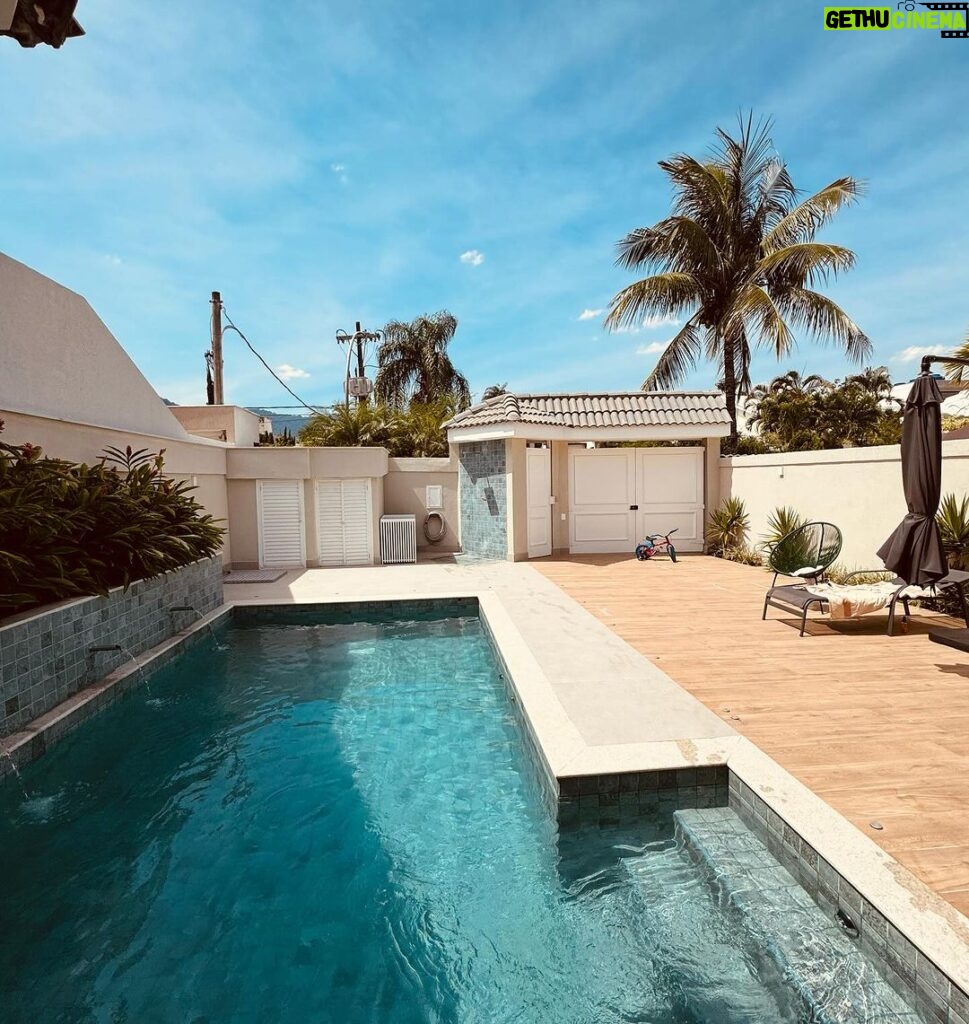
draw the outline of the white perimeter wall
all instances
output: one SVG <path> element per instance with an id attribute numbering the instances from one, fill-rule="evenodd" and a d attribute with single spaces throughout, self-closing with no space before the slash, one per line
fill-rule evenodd
<path id="1" fill-rule="evenodd" d="M 735 457 L 720 459 L 720 497 L 734 496 L 743 499 L 750 518 L 749 543 L 760 543 L 770 514 L 777 506 L 792 506 L 805 517 L 830 521 L 841 529 L 845 540 L 840 562 L 858 568 L 881 566 L 876 551 L 907 512 L 903 494 L 899 445 L 866 448 Z M 952 491 L 960 496 L 969 494 L 969 440 L 943 442 L 943 495 Z"/>
<path id="2" fill-rule="evenodd" d="M 34 270 L 0 253 L 0 410 L 134 432 L 163 438 L 188 439 L 186 432 L 84 298 Z"/>

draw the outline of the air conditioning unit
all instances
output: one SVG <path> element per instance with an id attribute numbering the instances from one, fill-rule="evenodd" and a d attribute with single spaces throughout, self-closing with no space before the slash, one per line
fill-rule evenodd
<path id="1" fill-rule="evenodd" d="M 398 564 L 415 563 L 417 555 L 416 515 L 385 515 L 380 517 L 380 538 L 381 560 L 383 564 Z"/>
<path id="2" fill-rule="evenodd" d="M 349 377 L 346 383 L 346 389 L 349 396 L 359 398 L 369 397 L 373 390 L 373 383 L 367 377 Z"/>

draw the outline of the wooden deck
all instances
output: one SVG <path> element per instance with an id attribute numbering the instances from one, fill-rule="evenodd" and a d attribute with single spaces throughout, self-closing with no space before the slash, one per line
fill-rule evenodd
<path id="1" fill-rule="evenodd" d="M 771 577 L 763 570 L 702 556 L 686 556 L 675 565 L 666 561 L 640 563 L 628 556 L 573 556 L 566 560 L 536 559 L 531 564 L 824 799 L 958 909 L 969 917 L 969 656 L 928 641 L 928 626 L 962 624 L 927 612 L 916 613 L 906 634 L 887 638 L 885 614 L 838 624 L 817 617 L 801 639 L 794 619 L 775 609 L 761 622 L 762 601 Z M 872 820 L 883 823 L 881 832 L 870 828 Z"/>

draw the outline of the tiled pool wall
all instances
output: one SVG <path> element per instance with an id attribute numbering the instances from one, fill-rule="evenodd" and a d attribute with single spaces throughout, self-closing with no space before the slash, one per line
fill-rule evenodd
<path id="1" fill-rule="evenodd" d="M 357 623 L 376 623 L 397 620 L 425 621 L 447 617 L 477 617 L 480 611 L 477 597 L 454 597 L 421 599 L 413 598 L 383 600 L 307 603 L 280 605 L 269 604 L 261 605 L 238 604 L 233 607 L 233 621 L 240 625 L 263 624 L 292 625 L 343 625 Z"/>
<path id="2" fill-rule="evenodd" d="M 103 679 L 70 696 L 54 708 L 28 724 L 23 732 L 10 736 L 7 741 L 22 740 L 5 756 L 0 759 L 0 779 L 11 771 L 11 765 L 21 766 L 44 755 L 48 748 L 108 706 L 142 685 L 144 681 L 140 659 L 138 663 L 128 662 Z M 224 607 L 221 614 L 208 618 L 205 627 L 192 629 L 181 636 L 170 638 L 169 644 L 151 655 L 145 671 L 158 669 L 211 635 L 209 629 L 216 629 L 231 617 L 232 608 Z"/>
<path id="3" fill-rule="evenodd" d="M 501 647 L 485 614 L 479 608 L 478 615 L 483 629 L 489 641 L 491 649 L 519 724 L 522 738 L 526 751 L 526 762 L 533 772 L 533 780 L 549 813 L 556 819 L 559 812 L 559 782 L 550 766 L 531 722 L 521 703 L 514 679 L 503 653 Z"/>
<path id="4" fill-rule="evenodd" d="M 221 556 L 213 556 L 152 579 L 136 581 L 128 589 L 116 588 L 105 597 L 80 598 L 37 613 L 27 613 L 0 627 L 0 738 L 15 732 L 130 659 L 124 651 L 89 652 L 92 646 L 120 645 L 136 656 L 158 645 L 194 621 L 191 613 L 171 613 L 172 606 L 193 606 L 202 616 L 223 603 Z"/>
<path id="5" fill-rule="evenodd" d="M 489 558 L 504 559 L 508 558 L 506 458 L 504 439 L 461 444 L 459 448 L 460 535 L 462 550 L 467 553 Z"/>
<path id="6" fill-rule="evenodd" d="M 672 814 L 673 810 L 720 807 L 728 806 L 728 770 L 726 765 L 707 765 L 667 770 L 567 777 L 558 779 L 559 796 L 558 815 L 561 824 L 596 824 L 603 828 L 631 822 L 646 813 Z"/>
<path id="7" fill-rule="evenodd" d="M 833 917 L 840 911 L 858 928 L 860 944 L 870 959 L 926 1021 L 942 1024 L 969 1024 L 969 996 L 912 943 L 909 939 L 852 885 L 807 841 L 796 832 L 745 783 L 732 771 L 728 777 L 729 806 L 765 844 L 772 855 L 800 884 L 821 908 Z"/>

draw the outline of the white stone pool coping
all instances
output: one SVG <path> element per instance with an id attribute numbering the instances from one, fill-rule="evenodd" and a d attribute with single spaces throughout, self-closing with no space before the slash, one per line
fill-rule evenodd
<path id="1" fill-rule="evenodd" d="M 15 761 L 28 760 L 39 735 L 46 735 L 43 747 L 111 698 L 113 688 L 130 687 L 135 672 L 171 657 L 181 645 L 237 606 L 253 605 L 476 598 L 483 617 L 500 650 L 514 690 L 549 769 L 556 778 L 664 770 L 725 764 L 954 982 L 969 993 L 969 921 L 832 808 L 538 572 L 524 563 L 482 563 L 294 571 L 272 583 L 232 587 L 234 600 L 48 713 L 22 732 L 0 740 L 0 754 L 9 753 Z"/>

